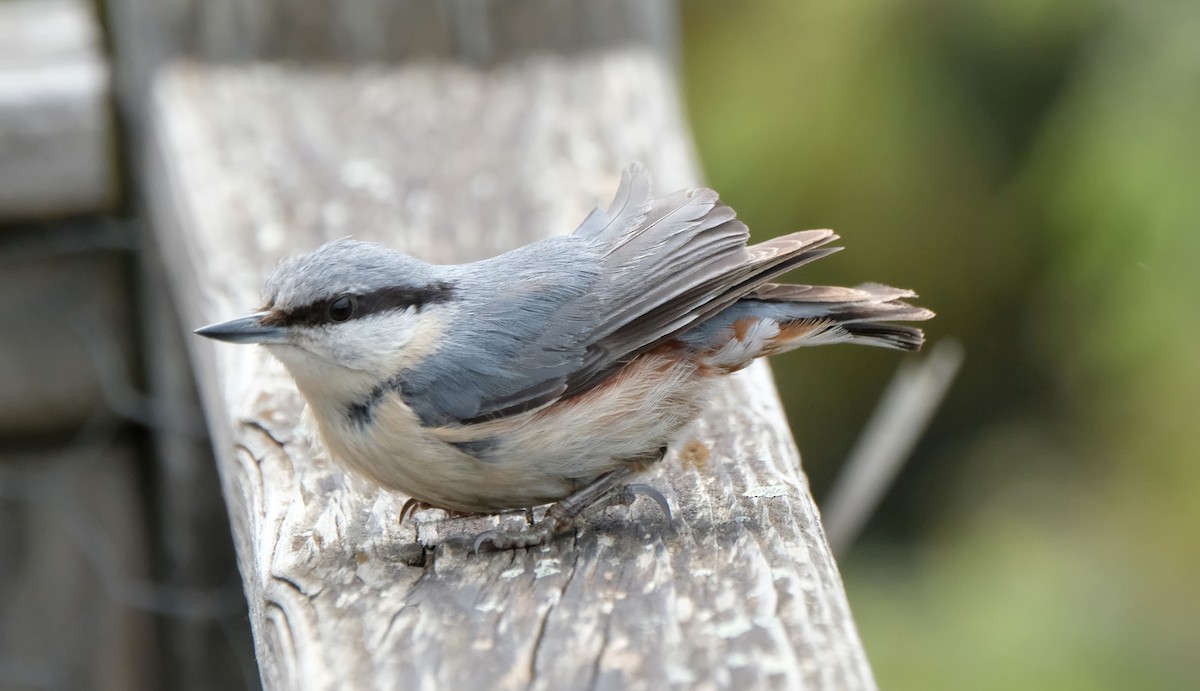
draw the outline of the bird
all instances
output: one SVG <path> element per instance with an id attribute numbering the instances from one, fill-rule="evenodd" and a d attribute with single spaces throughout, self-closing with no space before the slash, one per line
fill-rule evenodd
<path id="1" fill-rule="evenodd" d="M 487 259 L 458 265 L 433 265 L 378 243 L 343 238 L 279 263 L 264 281 L 263 306 L 248 315 L 196 329 L 198 335 L 231 343 L 260 344 L 287 369 L 308 406 L 322 442 L 335 462 L 383 487 L 409 496 L 400 518 L 414 508 L 435 507 L 457 514 L 492 514 L 549 505 L 541 520 L 523 528 L 485 531 L 476 537 L 473 548 L 506 549 L 536 545 L 565 530 L 593 508 L 651 496 L 670 517 L 668 502 L 651 486 L 629 482 L 661 460 L 684 427 L 701 413 L 722 379 L 760 358 L 806 346 L 847 342 L 906 351 L 919 350 L 925 334 L 907 322 L 931 319 L 935 313 L 905 301 L 916 293 L 871 282 L 853 288 L 774 283 L 776 277 L 841 249 L 828 244 L 839 238 L 830 230 L 804 230 L 750 245 L 748 228 L 711 188 L 695 187 L 655 197 L 647 169 L 636 163 L 625 168 L 610 206 L 593 210 L 573 232 L 537 241 Z"/>

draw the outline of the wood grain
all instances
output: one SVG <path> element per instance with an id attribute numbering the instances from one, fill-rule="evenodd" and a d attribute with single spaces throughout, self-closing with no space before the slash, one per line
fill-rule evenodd
<path id="1" fill-rule="evenodd" d="M 494 524 L 494 519 L 446 519 L 430 510 L 402 528 L 396 519 L 403 501 L 335 468 L 307 438 L 302 401 L 282 368 L 259 349 L 190 341 L 216 443 L 265 686 L 270 689 L 397 688 L 758 688 L 867 689 L 875 687 L 766 366 L 734 376 L 648 480 L 665 493 L 676 514 L 668 524 L 650 501 L 607 513 L 543 547 L 476 556 L 455 539 Z M 240 314 L 256 305 L 263 276 L 279 258 L 345 235 L 385 241 L 431 262 L 477 259 L 574 227 L 592 206 L 607 202 L 627 161 L 643 161 L 664 193 L 700 179 L 669 67 L 652 51 L 618 50 L 575 56 L 533 56 L 486 69 L 427 63 L 321 71 L 256 65 L 235 67 L 183 66 L 166 71 L 157 81 L 149 120 L 155 128 L 146 157 L 149 202 L 183 321 L 191 327 Z"/>

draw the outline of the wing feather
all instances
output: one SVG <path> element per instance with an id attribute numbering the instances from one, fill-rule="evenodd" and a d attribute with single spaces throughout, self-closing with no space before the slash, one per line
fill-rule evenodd
<path id="1" fill-rule="evenodd" d="M 749 231 L 711 189 L 684 190 L 650 202 L 651 190 L 644 170 L 634 165 L 625 171 L 610 217 L 624 214 L 635 227 L 613 222 L 589 236 L 600 245 L 604 264 L 602 273 L 610 294 L 603 301 L 599 324 L 589 338 L 581 367 L 569 377 L 563 396 L 577 395 L 591 388 L 628 361 L 729 306 L 771 278 L 837 250 L 819 247 L 837 238 L 830 230 L 803 231 L 748 247 Z M 629 208 L 649 208 L 646 214 L 629 214 Z M 637 194 L 647 195 L 647 200 L 636 199 Z"/>
<path id="2" fill-rule="evenodd" d="M 463 295 L 462 314 L 471 318 L 456 320 L 456 333 L 435 356 L 441 365 L 408 372 L 397 384 L 427 424 L 466 424 L 518 414 L 591 389 L 635 357 L 695 326 L 751 293 L 766 301 L 786 290 L 765 282 L 791 269 L 838 250 L 823 246 L 838 237 L 828 230 L 803 231 L 748 247 L 749 231 L 711 189 L 696 188 L 653 199 L 649 177 L 639 165 L 625 169 L 620 186 L 607 210 L 595 209 L 569 237 L 552 238 L 474 265 L 456 267 L 471 292 Z M 822 299 L 821 289 L 811 288 L 815 299 Z"/>

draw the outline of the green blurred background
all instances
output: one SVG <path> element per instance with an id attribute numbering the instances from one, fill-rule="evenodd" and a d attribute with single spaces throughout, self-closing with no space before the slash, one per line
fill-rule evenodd
<path id="1" fill-rule="evenodd" d="M 684 0 L 684 94 L 708 180 L 749 224 L 757 238 L 802 228 L 833 227 L 848 250 L 802 271 L 802 281 L 846 284 L 872 280 L 915 289 L 939 315 L 927 328 L 932 341 L 955 337 L 965 345 L 966 362 L 941 412 L 862 538 L 841 561 L 849 597 L 880 684 L 886 689 L 1200 688 L 1200 443 L 1200 93 L 1200 1 L 1043 0 L 973 3 L 946 0 L 822 2 Z M 894 353 L 832 347 L 775 359 L 782 391 L 818 501 L 822 498 L 899 360 Z"/>

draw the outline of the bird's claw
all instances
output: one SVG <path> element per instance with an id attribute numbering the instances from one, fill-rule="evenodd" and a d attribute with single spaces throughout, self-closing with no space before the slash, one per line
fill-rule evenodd
<path id="1" fill-rule="evenodd" d="M 431 509 L 436 509 L 443 512 L 448 517 L 468 517 L 483 514 L 448 509 L 413 498 L 409 498 L 403 505 L 399 513 L 398 521 L 398 525 L 403 526 L 405 520 L 411 518 L 419 511 Z"/>
<path id="2" fill-rule="evenodd" d="M 573 512 L 565 508 L 563 502 L 552 505 L 541 520 L 523 529 L 495 529 L 486 531 L 476 536 L 471 549 L 476 555 L 482 551 L 500 551 L 532 547 L 543 543 L 553 535 L 572 526 L 578 517 L 616 505 L 631 506 L 639 496 L 646 496 L 656 503 L 668 521 L 672 518 L 670 507 L 665 497 L 654 487 L 644 484 L 629 484 L 616 489 L 586 505 L 580 506 Z"/>
<path id="3" fill-rule="evenodd" d="M 402 507 L 399 514 L 398 525 L 403 526 L 406 519 L 414 514 L 418 511 L 429 506 L 414 498 L 409 498 Z"/>
<path id="4" fill-rule="evenodd" d="M 614 503 L 626 506 L 631 506 L 638 496 L 645 496 L 651 499 L 658 505 L 668 522 L 672 521 L 672 513 L 669 504 L 666 499 L 655 487 L 645 484 L 630 484 L 622 487 L 617 499 Z"/>

